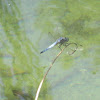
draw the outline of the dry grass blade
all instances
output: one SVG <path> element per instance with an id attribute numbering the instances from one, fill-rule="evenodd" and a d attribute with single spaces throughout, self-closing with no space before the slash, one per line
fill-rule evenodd
<path id="1" fill-rule="evenodd" d="M 58 54 L 52 62 L 50 66 L 49 67 L 49 68 L 41 81 L 36 94 L 35 99 L 36 100 L 38 100 L 38 95 L 39 97 L 40 90 L 45 79 L 48 73 L 56 60 L 59 56 L 64 50 L 65 48 L 72 44 L 73 44 L 77 45 L 74 43 L 70 43 L 66 45 Z M 76 50 L 73 52 L 74 53 Z"/>

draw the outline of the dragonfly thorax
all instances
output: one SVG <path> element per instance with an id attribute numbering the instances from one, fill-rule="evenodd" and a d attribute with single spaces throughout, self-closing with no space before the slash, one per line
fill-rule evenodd
<path id="1" fill-rule="evenodd" d="M 65 37 L 60 37 L 57 41 L 58 43 L 63 44 L 64 42 L 68 42 L 69 40 L 69 38 Z"/>
<path id="2" fill-rule="evenodd" d="M 69 40 L 69 38 L 65 37 L 65 41 L 68 42 Z"/>

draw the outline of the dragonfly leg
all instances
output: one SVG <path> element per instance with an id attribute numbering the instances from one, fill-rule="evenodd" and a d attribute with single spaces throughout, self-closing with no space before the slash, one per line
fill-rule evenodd
<path id="1" fill-rule="evenodd" d="M 63 46 L 68 46 L 70 44 L 68 43 L 64 43 Z"/>
<path id="2" fill-rule="evenodd" d="M 61 47 L 62 44 L 60 44 L 57 46 L 61 49 L 59 50 L 62 50 Z"/>
<path id="3" fill-rule="evenodd" d="M 57 46 L 61 49 L 59 50 L 63 50 L 61 48 L 62 44 L 64 46 L 68 46 L 70 44 L 68 43 L 65 44 L 64 42 L 63 44 L 61 43 Z"/>

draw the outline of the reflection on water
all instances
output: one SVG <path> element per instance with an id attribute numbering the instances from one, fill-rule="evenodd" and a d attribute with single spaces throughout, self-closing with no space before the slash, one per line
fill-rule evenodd
<path id="1" fill-rule="evenodd" d="M 77 51 L 74 55 L 70 56 L 66 53 L 68 49 L 65 50 L 61 56 L 57 61 L 49 73 L 40 93 L 40 100 L 67 100 L 65 99 L 74 100 L 79 100 L 85 97 L 86 100 L 98 100 L 97 97 L 100 98 L 99 94 L 100 90 L 99 85 L 100 81 L 99 77 L 100 67 L 99 69 L 100 64 L 99 60 L 100 48 L 99 44 L 100 36 L 100 22 L 99 13 L 100 9 L 98 2 L 96 6 L 95 3 L 99 1 L 82 1 L 78 0 L 74 1 L 75 0 L 69 1 L 53 0 L 45 1 L 39 2 L 41 1 L 31 0 L 27 1 L 27 0 L 16 1 L 12 0 L 0 0 L 0 99 L 5 100 L 33 100 L 38 86 L 44 74 L 45 70 L 47 70 L 48 66 L 52 60 L 60 50 L 55 47 L 55 48 L 47 52 L 40 56 L 40 47 L 44 48 L 50 44 L 45 41 L 51 38 L 46 34 L 50 32 L 57 38 L 57 33 L 65 37 L 67 37 L 71 40 L 68 42 L 74 42 L 82 46 L 79 47 Z M 44 46 L 43 43 L 47 43 Z"/>

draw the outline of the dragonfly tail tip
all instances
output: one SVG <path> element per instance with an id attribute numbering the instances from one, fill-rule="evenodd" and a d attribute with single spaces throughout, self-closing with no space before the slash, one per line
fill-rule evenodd
<path id="1" fill-rule="evenodd" d="M 41 52 L 40 53 L 40 54 L 44 52 L 43 51 Z"/>

